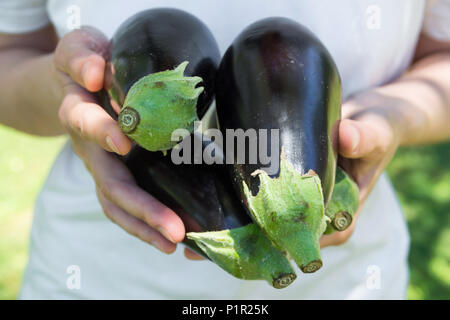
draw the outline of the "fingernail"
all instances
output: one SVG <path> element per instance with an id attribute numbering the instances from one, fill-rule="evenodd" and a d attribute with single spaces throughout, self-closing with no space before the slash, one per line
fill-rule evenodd
<path id="1" fill-rule="evenodd" d="M 173 243 L 174 243 L 176 242 L 172 239 L 167 231 L 161 227 L 157 227 L 157 230 L 168 240 Z"/>
<path id="2" fill-rule="evenodd" d="M 116 146 L 110 136 L 107 136 L 106 139 L 106 143 L 112 151 L 118 154 L 119 154 L 118 148 Z"/>
<path id="3" fill-rule="evenodd" d="M 360 136 L 358 131 L 352 124 L 351 128 L 351 132 L 352 146 L 352 152 L 355 152 L 359 144 L 360 140 Z"/>

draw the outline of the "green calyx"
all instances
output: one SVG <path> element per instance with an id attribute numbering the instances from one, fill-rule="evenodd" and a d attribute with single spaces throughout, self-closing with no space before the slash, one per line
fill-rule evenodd
<path id="1" fill-rule="evenodd" d="M 251 224 L 239 228 L 228 230 L 194 233 L 195 232 L 187 233 L 187 238 L 194 241 L 204 252 L 210 259 L 223 269 L 237 278 L 249 280 L 267 280 L 274 288 L 282 288 L 286 287 L 296 279 L 296 275 L 285 253 L 276 248 L 257 225 Z"/>
<path id="2" fill-rule="evenodd" d="M 270 178 L 265 171 L 257 170 L 252 174 L 258 176 L 260 180 L 259 190 L 256 196 L 253 196 L 244 181 L 243 186 L 249 210 L 257 223 L 272 242 L 282 250 L 286 250 L 305 274 L 317 271 L 322 265 L 320 251 L 319 238 L 326 229 L 328 219 L 324 213 L 324 202 L 320 179 L 316 173 L 312 171 L 302 175 L 294 169 L 282 152 L 280 160 L 280 174 L 278 178 Z"/>
<path id="3" fill-rule="evenodd" d="M 195 86 L 203 80 L 199 77 L 185 77 L 184 72 L 188 63 L 186 60 L 173 70 L 169 70 L 151 74 L 143 77 L 131 87 L 125 99 L 123 108 L 119 114 L 118 122 L 121 130 L 138 144 L 149 151 L 162 151 L 171 149 L 178 141 L 171 141 L 172 132 L 178 129 L 185 129 L 191 134 L 194 129 L 194 121 L 198 120 L 196 107 L 198 98 L 205 88 Z"/>
<path id="4" fill-rule="evenodd" d="M 325 211 L 326 216 L 330 219 L 326 230 L 324 234 L 330 234 L 336 231 L 342 231 L 348 228 L 351 224 L 354 216 L 359 206 L 359 190 L 357 185 L 350 176 L 338 167 L 336 173 L 335 183 L 331 199 L 329 202 Z"/>

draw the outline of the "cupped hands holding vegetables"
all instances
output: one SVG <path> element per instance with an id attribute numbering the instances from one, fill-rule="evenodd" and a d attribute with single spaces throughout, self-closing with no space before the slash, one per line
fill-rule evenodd
<path id="1" fill-rule="evenodd" d="M 184 238 L 185 230 L 181 219 L 171 210 L 137 186 L 128 169 L 111 152 L 124 155 L 130 151 L 132 145 L 130 140 L 123 134 L 118 125 L 99 105 L 93 93 L 101 89 L 104 81 L 104 74 L 109 42 L 98 30 L 86 27 L 70 33 L 61 39 L 55 52 L 55 64 L 58 78 L 64 91 L 64 99 L 59 112 L 60 120 L 70 135 L 75 151 L 82 159 L 96 181 L 98 198 L 107 216 L 130 233 L 168 253 L 172 252 L 175 248 L 174 242 L 179 242 Z M 372 150 L 386 150 L 383 144 L 391 140 L 382 137 L 392 138 L 393 134 L 387 134 L 385 128 L 390 129 L 387 125 L 385 117 L 381 117 L 377 109 L 370 107 L 370 110 L 375 116 L 363 112 L 352 120 L 342 120 L 340 127 L 340 155 L 354 159 L 343 163 L 344 167 L 350 171 L 361 185 L 366 185 L 366 193 L 361 192 L 362 200 L 384 167 L 375 159 L 375 164 L 378 168 L 377 172 L 370 172 L 372 183 L 365 182 L 358 177 L 367 172 L 357 169 L 364 164 L 367 168 L 366 159 L 357 160 L 363 156 L 369 156 Z M 321 236 L 321 247 L 340 244 L 347 240 L 353 229 L 354 223 L 347 231 Z M 364 111 L 364 104 L 355 105 L 354 99 L 343 105 L 344 118 L 348 113 L 347 109 Z M 194 259 L 200 258 L 187 248 L 187 257 Z M 356 150 L 352 153 L 351 144 L 357 145 Z M 370 124 L 367 128 L 362 123 L 367 120 Z M 373 122 L 371 117 L 375 117 L 380 126 Z M 375 152 L 377 159 L 383 153 Z M 359 133 L 354 136 L 353 127 Z M 382 108 L 383 112 L 387 113 L 387 108 Z M 368 144 L 371 150 L 364 146 Z M 385 160 L 390 160 L 391 154 Z"/>
<path id="2" fill-rule="evenodd" d="M 54 63 L 57 76 L 63 92 L 63 99 L 59 112 L 60 121 L 71 137 L 74 150 L 83 161 L 95 180 L 98 198 L 107 217 L 131 234 L 167 253 L 173 252 L 176 247 L 175 243 L 183 240 L 185 232 L 184 226 L 180 218 L 171 210 L 136 185 L 133 177 L 125 166 L 112 152 L 121 155 L 127 154 L 132 146 L 130 139 L 123 134 L 116 121 L 99 106 L 94 93 L 102 89 L 104 80 L 106 59 L 108 52 L 109 40 L 97 30 L 85 27 L 67 34 L 59 42 L 54 55 Z"/>
<path id="3" fill-rule="evenodd" d="M 298 193 L 301 204 L 284 202 L 268 204 L 258 200 L 252 180 L 244 181 L 244 202 L 266 235 L 280 249 L 286 250 L 304 272 L 314 272 L 322 266 L 318 247 L 342 244 L 350 237 L 355 225 L 354 212 L 359 201 L 351 200 L 341 205 L 341 199 L 331 197 L 336 163 L 334 132 L 339 132 L 339 163 L 356 181 L 360 189 L 360 203 L 362 204 L 379 176 L 395 152 L 402 132 L 399 109 L 405 106 L 405 102 L 390 95 L 390 87 L 381 88 L 355 96 L 343 105 L 343 119 L 339 124 L 340 83 L 335 66 L 325 48 L 310 34 L 287 20 L 261 21 L 273 27 L 303 37 L 304 45 L 318 51 L 319 60 L 303 61 L 302 51 L 294 58 L 307 65 L 304 72 L 302 66 L 287 65 L 285 72 L 276 73 L 278 68 L 286 68 L 282 63 L 267 71 L 270 79 L 270 73 L 287 75 L 291 83 L 310 68 L 314 71 L 316 61 L 321 61 L 324 73 L 319 76 L 313 71 L 310 78 L 304 76 L 299 91 L 294 87 L 285 87 L 288 99 L 270 112 L 272 105 L 265 95 L 255 98 L 253 105 L 262 105 L 268 102 L 267 119 L 278 113 L 293 109 L 292 126 L 283 122 L 276 123 L 292 136 L 286 140 L 293 145 L 282 145 L 280 150 L 287 148 L 287 159 L 281 154 L 280 189 L 272 185 L 275 181 L 260 175 L 261 185 L 268 183 L 263 193 L 270 198 L 271 192 L 282 192 L 274 198 L 283 199 L 287 184 L 293 186 L 289 193 Z M 192 121 L 201 116 L 210 100 L 189 112 L 188 117 L 177 117 L 184 109 L 193 107 L 203 89 L 195 87 L 203 78 L 182 76 L 188 62 L 177 61 L 182 57 L 174 54 L 167 64 L 156 66 L 152 60 L 128 71 L 131 66 L 114 65 L 130 49 L 118 47 L 111 58 L 111 45 L 102 34 L 91 28 L 83 28 L 67 35 L 60 41 L 55 53 L 55 66 L 65 95 L 59 113 L 61 122 L 70 134 L 75 151 L 84 162 L 96 182 L 98 198 L 107 216 L 130 233 L 168 253 L 175 251 L 175 244 L 185 239 L 185 227 L 182 220 L 177 214 L 147 192 L 139 187 L 122 159 L 110 153 L 124 156 L 134 147 L 126 134 L 149 150 L 169 150 L 172 145 L 167 144 L 167 132 L 155 137 L 164 127 L 164 118 L 151 122 L 146 113 L 154 108 L 153 114 L 172 108 L 176 127 L 183 125 L 192 133 Z M 223 107 L 237 105 L 236 110 L 247 110 L 249 106 L 242 106 L 234 100 L 234 96 L 242 96 L 242 92 L 233 92 L 226 77 L 233 73 L 225 67 L 219 74 L 217 84 L 219 125 L 225 124 L 224 128 L 267 126 L 267 121 L 237 123 Z M 205 237 L 188 234 L 215 262 L 234 275 L 233 271 L 242 261 L 234 261 L 232 266 L 220 263 L 224 251 L 216 251 L 216 245 L 222 246 L 212 232 Z M 339 170 L 335 190 L 342 190 L 349 199 L 357 197 L 356 185 L 348 180 L 343 172 Z M 111 99 L 115 101 L 109 114 L 101 107 L 93 93 L 102 89 L 104 82 Z M 272 223 L 263 215 L 273 215 L 281 206 L 287 208 L 279 217 L 282 225 L 266 228 Z M 150 11 L 135 19 L 143 23 L 173 13 L 161 11 L 154 15 Z M 282 262 L 283 270 L 289 270 L 288 281 L 280 280 L 281 287 L 288 285 L 294 278 L 287 263 Z M 258 54 L 271 59 L 278 54 L 284 55 L 286 51 L 279 51 L 276 43 L 272 55 L 266 55 L 268 48 Z M 286 225 L 283 221 L 291 214 L 294 219 L 297 215 L 300 209 L 300 219 Z M 291 239 L 277 236 L 287 228 L 292 231 Z M 311 125 L 313 136 L 291 130 L 301 130 Z M 207 84 L 205 90 L 211 94 L 210 74 L 204 73 Z M 196 254 L 186 248 L 185 253 L 189 259 L 199 259 Z M 130 116 L 134 116 L 133 128 L 123 127 Z M 261 271 L 270 282 L 277 269 L 270 276 L 265 267 Z M 105 81 L 105 71 L 112 67 L 113 76 Z M 298 163 L 293 156 L 299 149 L 303 158 Z M 244 232 L 240 238 L 247 244 L 246 237 L 254 237 L 253 233 L 248 235 Z M 284 256 L 275 249 L 271 249 L 281 262 Z M 134 55 L 146 54 L 148 48 L 140 47 L 141 52 L 133 52 Z M 121 28 L 115 35 L 125 37 L 130 28 L 124 27 L 125 33 L 121 35 Z M 155 91 L 150 100 L 146 97 L 149 89 Z M 297 98 L 303 106 L 290 106 Z M 140 135 L 132 136 L 140 124 Z M 114 119 L 119 112 L 120 127 Z M 179 66 L 172 71 L 167 67 L 175 64 Z M 120 77 L 124 75 L 133 75 L 129 80 Z M 159 96 L 165 106 L 158 106 Z M 249 277 L 258 279 L 259 274 L 254 274 Z M 313 108 L 304 114 L 303 108 Z M 306 101 L 313 101 L 317 100 L 317 106 Z M 248 270 L 259 265 L 256 261 Z M 106 62 L 109 58 L 112 63 L 107 67 Z M 213 245 L 210 252 L 205 246 Z M 170 95 L 165 95 L 164 91 L 169 89 Z M 116 105 L 123 105 L 121 112 Z M 137 153 L 145 154 L 136 147 Z M 253 167 L 243 169 L 254 171 Z M 316 188 L 320 194 L 314 195 Z"/>

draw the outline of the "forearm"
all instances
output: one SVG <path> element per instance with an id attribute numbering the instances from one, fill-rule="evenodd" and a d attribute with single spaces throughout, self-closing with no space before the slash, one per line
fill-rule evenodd
<path id="1" fill-rule="evenodd" d="M 423 144 L 444 141 L 450 139 L 450 52 L 432 54 L 418 61 L 397 81 L 384 87 L 380 88 L 380 93 L 385 93 L 393 97 L 405 102 L 402 106 L 398 108 L 398 117 L 403 123 L 402 136 L 400 142 L 401 145 L 408 145 Z"/>
<path id="2" fill-rule="evenodd" d="M 62 89 L 57 77 L 55 68 L 53 62 L 53 54 L 27 48 L 15 48 L 0 51 L 0 98 L 0 122 L 5 125 L 12 127 L 18 130 L 37 135 L 53 135 L 62 134 L 63 130 L 58 119 L 58 109 L 62 99 Z"/>

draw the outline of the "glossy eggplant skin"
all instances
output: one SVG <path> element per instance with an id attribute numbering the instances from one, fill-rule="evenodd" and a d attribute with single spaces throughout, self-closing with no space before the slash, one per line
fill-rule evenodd
<path id="1" fill-rule="evenodd" d="M 123 105 L 126 95 L 133 84 L 143 77 L 152 73 L 173 69 L 185 60 L 189 62 L 185 72 L 185 76 L 200 76 L 203 80 L 202 84 L 204 91 L 199 97 L 197 105 L 197 113 L 199 117 L 203 116 L 211 102 L 214 95 L 214 78 L 220 59 L 220 54 L 217 43 L 207 26 L 195 16 L 181 10 L 170 8 L 159 8 L 142 11 L 136 14 L 120 25 L 110 42 L 109 62 L 107 65 L 104 86 L 111 104 L 115 105 L 116 111 L 107 110 L 113 116 Z"/>
<path id="2" fill-rule="evenodd" d="M 161 8 L 143 11 L 127 19 L 116 31 L 110 43 L 110 58 L 106 72 L 105 89 L 98 93 L 99 103 L 113 118 L 117 120 L 117 107 L 113 108 L 112 104 L 117 104 L 121 107 L 128 91 L 132 85 L 142 77 L 152 73 L 172 69 L 184 61 L 189 61 L 185 74 L 189 76 L 200 76 L 203 80 L 202 85 L 205 89 L 197 101 L 197 114 L 200 119 L 213 101 L 215 76 L 220 60 L 220 54 L 216 41 L 207 27 L 198 19 L 190 14 L 178 9 Z M 216 166 L 201 165 L 173 164 L 170 157 L 170 152 L 165 156 L 160 152 L 150 152 L 135 144 L 126 156 L 119 157 L 133 174 L 139 186 L 180 215 L 186 227 L 186 232 L 213 231 L 239 227 L 248 224 L 250 220 L 239 202 L 231 192 L 232 188 L 223 168 L 212 168 Z M 192 241 L 187 243 L 195 248 Z"/>
<path id="3" fill-rule="evenodd" d="M 284 18 L 268 18 L 254 23 L 245 29 L 235 40 L 226 52 L 221 62 L 216 80 L 216 104 L 219 126 L 224 133 L 226 129 L 280 129 L 280 141 L 278 150 L 271 150 L 280 154 L 282 146 L 286 157 L 298 172 L 305 174 L 310 170 L 315 171 L 321 179 L 325 201 L 329 200 L 333 188 L 337 159 L 338 123 L 340 118 L 341 96 L 340 78 L 332 58 L 325 47 L 309 30 L 292 20 Z M 250 175 L 262 166 L 259 160 L 257 164 L 233 164 L 232 169 L 235 187 L 242 192 L 242 179 L 254 195 L 259 191 L 259 179 Z"/>
<path id="4" fill-rule="evenodd" d="M 140 148 L 131 152 L 125 159 L 125 163 L 135 177 L 137 184 L 179 215 L 183 221 L 187 232 L 217 231 L 236 228 L 250 224 L 251 220 L 239 200 L 235 195 L 228 175 L 224 165 L 192 164 L 174 164 L 169 153 L 165 156 L 160 152 L 151 152 Z"/>

